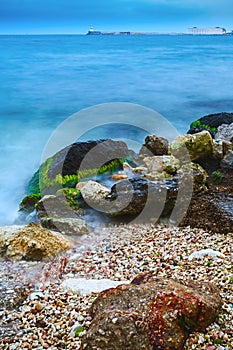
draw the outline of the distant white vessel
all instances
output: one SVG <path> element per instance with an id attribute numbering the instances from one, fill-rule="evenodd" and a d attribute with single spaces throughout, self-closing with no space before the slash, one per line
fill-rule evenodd
<path id="1" fill-rule="evenodd" d="M 193 28 L 188 28 L 188 34 L 199 35 L 222 35 L 227 33 L 226 29 L 224 28 L 219 27 L 211 28 L 207 28 L 191 27 Z"/>

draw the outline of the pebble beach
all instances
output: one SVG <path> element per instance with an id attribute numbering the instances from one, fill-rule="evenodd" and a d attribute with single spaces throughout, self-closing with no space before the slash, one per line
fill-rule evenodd
<path id="1" fill-rule="evenodd" d="M 88 311 L 98 293 L 81 294 L 68 287 L 67 281 L 79 278 L 92 279 L 107 279 L 124 283 L 128 283 L 138 274 L 151 272 L 162 278 L 171 278 L 179 280 L 185 280 L 189 279 L 213 283 L 218 286 L 223 302 L 223 307 L 215 322 L 208 327 L 204 333 L 193 333 L 187 341 L 184 349 L 227 350 L 233 350 L 233 249 L 232 245 L 233 233 L 225 234 L 214 234 L 200 229 L 182 228 L 170 228 L 161 226 L 136 224 L 138 225 L 125 225 L 93 229 L 91 233 L 76 240 L 75 248 L 49 262 L 30 262 L 22 261 L 13 263 L 5 261 L 0 261 L 0 291 L 1 295 L 0 314 L 0 349 L 12 350 L 17 349 L 80 349 L 82 335 L 86 332 L 91 322 L 91 318 Z"/>

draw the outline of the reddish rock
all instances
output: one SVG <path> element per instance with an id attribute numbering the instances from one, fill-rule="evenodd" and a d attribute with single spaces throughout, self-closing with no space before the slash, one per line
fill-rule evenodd
<path id="1" fill-rule="evenodd" d="M 216 316 L 222 304 L 218 289 L 208 283 L 203 283 L 190 281 L 180 282 L 171 279 L 159 279 L 153 275 L 140 275 L 127 285 L 122 285 L 114 289 L 110 289 L 103 292 L 99 295 L 92 305 L 91 310 L 91 314 L 93 318 L 92 324 L 82 340 L 82 350 L 123 350 L 127 349 L 132 350 L 178 350 L 182 349 L 189 334 L 194 331 L 202 331 L 215 320 Z"/>

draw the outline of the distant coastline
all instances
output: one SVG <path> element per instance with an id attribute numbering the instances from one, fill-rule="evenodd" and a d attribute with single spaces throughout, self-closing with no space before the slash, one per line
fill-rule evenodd
<path id="1" fill-rule="evenodd" d="M 117 36 L 119 35 L 124 36 L 128 36 L 133 35 L 131 36 L 140 35 L 203 35 L 213 35 L 217 36 L 228 35 L 233 35 L 233 31 L 227 31 L 226 29 L 218 27 L 212 28 L 197 28 L 199 27 L 188 28 L 188 30 L 185 34 L 185 32 L 169 32 L 165 33 L 153 32 L 143 32 L 123 31 L 116 31 L 108 32 L 96 30 L 95 31 L 93 26 L 91 26 L 89 30 L 86 34 L 87 35 L 97 36 L 104 35 L 110 35 Z"/>

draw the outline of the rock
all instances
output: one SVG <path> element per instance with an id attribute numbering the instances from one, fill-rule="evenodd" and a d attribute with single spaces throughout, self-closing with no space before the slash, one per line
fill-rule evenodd
<path id="1" fill-rule="evenodd" d="M 20 204 L 19 209 L 20 212 L 23 212 L 28 214 L 34 211 L 35 210 L 35 206 L 37 203 L 41 198 L 41 196 L 37 194 L 30 194 L 23 198 L 23 199 Z"/>
<path id="2" fill-rule="evenodd" d="M 180 226 L 190 226 L 193 228 L 201 228 L 210 231 L 214 233 L 222 233 L 226 234 L 232 232 L 233 224 L 233 197 L 228 195 L 223 192 L 213 192 L 212 190 L 208 190 L 206 193 L 198 194 L 193 196 L 186 214 L 183 219 L 180 223 Z"/>
<path id="3" fill-rule="evenodd" d="M 109 165 L 113 160 L 115 169 L 119 168 L 121 163 L 118 159 L 126 158 L 129 153 L 127 146 L 124 142 L 111 140 L 104 140 L 81 142 L 77 142 L 70 145 L 59 151 L 53 156 L 49 158 L 42 164 L 37 172 L 33 176 L 28 185 L 28 193 L 33 193 L 54 194 L 57 190 L 61 188 L 61 177 L 70 176 L 71 178 L 66 180 L 70 184 L 71 182 L 73 188 L 78 181 L 77 171 L 84 172 L 86 177 L 91 175 L 98 170 L 101 166 L 105 165 L 107 170 Z M 39 179 L 41 180 L 39 185 Z"/>
<path id="4" fill-rule="evenodd" d="M 145 163 L 149 173 L 153 173 L 164 172 L 173 175 L 175 174 L 180 166 L 180 161 L 176 158 L 173 156 L 163 155 L 165 156 L 157 156 L 147 157 L 143 159 L 144 163 Z"/>
<path id="5" fill-rule="evenodd" d="M 233 113 L 229 113 L 223 112 L 224 113 L 211 114 L 203 117 L 191 123 L 188 133 L 191 134 L 202 131 L 203 130 L 208 130 L 212 135 L 214 138 L 217 131 L 217 128 L 223 124 L 227 124 L 228 125 L 232 123 L 233 123 Z"/>
<path id="6" fill-rule="evenodd" d="M 220 167 L 223 169 L 233 171 L 233 151 L 229 151 L 227 155 L 225 155 L 225 156 L 222 160 L 220 164 Z"/>
<path id="7" fill-rule="evenodd" d="M 193 178 L 193 193 L 195 194 L 207 191 L 207 181 L 208 175 L 207 173 L 199 164 L 191 162 L 184 165 L 178 170 L 177 174 L 181 179 L 185 179 L 186 176 L 192 176 Z"/>
<path id="8" fill-rule="evenodd" d="M 158 278 L 153 275 L 143 275 L 136 277 L 129 285 L 121 285 L 114 289 L 110 289 L 101 293 L 94 301 L 91 308 L 91 314 L 93 320 L 86 334 L 83 335 L 81 347 L 83 350 L 88 349 L 123 350 L 127 349 L 132 350 L 150 350 L 155 349 L 178 350 L 182 349 L 189 334 L 195 331 L 202 331 L 214 321 L 221 307 L 222 303 L 218 289 L 209 283 L 205 283 L 190 281 L 180 282 L 173 280 Z"/>
<path id="9" fill-rule="evenodd" d="M 111 216 L 135 216 L 143 211 L 143 219 L 153 219 L 157 220 L 160 216 L 168 216 L 171 212 L 174 206 L 177 197 L 178 187 L 177 181 L 173 179 L 155 182 L 150 181 L 139 177 L 127 180 L 123 180 L 116 184 L 111 188 L 111 192 L 107 195 L 106 199 L 108 211 L 106 212 Z"/>
<path id="10" fill-rule="evenodd" d="M 99 280 L 95 279 L 75 278 L 69 278 L 67 279 L 66 279 L 62 282 L 61 287 L 68 291 L 69 291 L 83 295 L 88 295 L 92 293 L 99 293 L 105 290 L 110 288 L 114 288 L 122 284 L 125 284 L 129 282 L 123 281 L 114 281 L 107 279 L 103 279 Z"/>
<path id="11" fill-rule="evenodd" d="M 110 190 L 106 187 L 92 180 L 89 181 L 85 183 L 85 185 L 80 187 L 81 194 L 85 202 L 90 206 L 97 210 L 104 211 L 105 211 L 105 207 L 107 204 L 105 199 L 106 197 L 110 192 Z"/>
<path id="12" fill-rule="evenodd" d="M 77 218 L 77 215 L 79 215 L 79 211 L 78 210 L 76 211 L 72 209 L 69 205 L 69 201 L 64 197 L 57 196 L 53 195 L 46 195 L 36 204 L 37 215 L 40 221 L 43 217 L 64 218 Z"/>
<path id="13" fill-rule="evenodd" d="M 191 254 L 188 259 L 190 261 L 194 259 L 198 259 L 202 258 L 206 256 L 208 256 L 216 260 L 218 258 L 225 258 L 225 255 L 217 251 L 215 251 L 211 249 L 202 249 L 204 250 L 197 251 Z"/>
<path id="14" fill-rule="evenodd" d="M 118 174 L 112 174 L 112 177 L 111 175 L 112 180 L 119 181 L 125 179 L 129 178 L 128 177 L 126 174 L 122 174 L 116 173 Z"/>
<path id="15" fill-rule="evenodd" d="M 36 208 L 38 217 L 42 226 L 48 229 L 54 230 L 68 235 L 77 235 L 87 233 L 88 229 L 85 220 L 81 219 L 80 216 L 84 212 L 80 209 L 75 207 L 74 209 L 70 207 L 69 202 L 64 196 L 46 195 L 38 202 Z"/>
<path id="16" fill-rule="evenodd" d="M 78 142 L 71 145 L 58 152 L 53 158 L 53 161 L 50 167 L 48 174 L 50 178 L 54 178 L 56 175 L 60 174 L 62 169 L 62 175 L 68 175 L 75 174 L 79 169 L 82 162 L 85 157 L 85 165 L 82 166 L 83 169 L 93 169 L 97 168 L 114 159 L 127 157 L 128 153 L 128 149 L 126 144 L 124 142 L 111 140 L 105 140 L 82 142 Z"/>
<path id="17" fill-rule="evenodd" d="M 201 123 L 202 124 L 210 126 L 212 128 L 218 128 L 220 125 L 225 124 L 229 124 L 233 123 L 233 113 L 229 113 L 223 112 L 222 113 L 212 114 L 205 116 L 199 119 Z"/>
<path id="18" fill-rule="evenodd" d="M 213 139 L 208 131 L 203 131 L 193 135 L 184 134 L 186 135 L 181 135 L 174 139 L 170 145 L 170 153 L 180 160 L 183 160 L 187 162 L 191 160 L 192 161 L 197 161 L 204 158 L 204 159 L 213 154 Z"/>
<path id="19" fill-rule="evenodd" d="M 143 174 L 142 177 L 147 179 L 148 180 L 156 182 L 157 181 L 162 181 L 166 179 L 167 178 L 171 178 L 173 177 L 164 171 L 162 172 L 155 172 Z"/>
<path id="20" fill-rule="evenodd" d="M 41 225 L 46 228 L 60 232 L 66 235 L 79 235 L 88 233 L 89 231 L 85 220 L 76 218 L 58 218 L 48 217 L 44 217 L 42 218 L 41 219 Z"/>
<path id="21" fill-rule="evenodd" d="M 215 136 L 215 140 L 219 140 L 226 141 L 232 143 L 233 143 L 233 121 L 232 123 L 228 125 L 229 124 L 223 124 L 218 127 L 217 132 Z"/>
<path id="22" fill-rule="evenodd" d="M 162 137 L 158 137 L 157 135 L 153 134 L 154 135 L 150 135 L 145 138 L 145 145 L 144 143 L 139 153 L 140 154 L 145 154 L 150 156 L 153 155 L 167 155 L 168 153 L 168 140 Z"/>
<path id="23" fill-rule="evenodd" d="M 45 258 L 51 258 L 55 256 L 59 253 L 66 250 L 71 248 L 72 246 L 71 242 L 66 238 L 62 235 L 48 230 L 43 228 L 39 225 L 35 223 L 31 223 L 26 226 L 11 226 L 10 228 L 2 227 L 0 233 L 0 255 L 8 259 L 14 260 L 18 260 L 22 259 L 39 261 Z"/>

